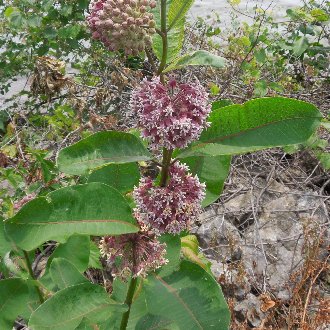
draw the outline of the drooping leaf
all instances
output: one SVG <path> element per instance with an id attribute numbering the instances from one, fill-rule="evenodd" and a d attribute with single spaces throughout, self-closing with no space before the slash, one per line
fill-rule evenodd
<path id="1" fill-rule="evenodd" d="M 59 289 L 63 289 L 68 287 L 74 285 L 80 284 L 88 282 L 88 281 L 79 271 L 74 265 L 67 260 L 63 258 L 54 258 L 50 266 L 50 274 L 52 279 L 54 283 Z"/>
<path id="2" fill-rule="evenodd" d="M 224 68 L 225 66 L 225 59 L 219 56 L 215 55 L 203 50 L 199 50 L 192 53 L 183 56 L 177 59 L 176 59 L 171 63 L 169 65 L 164 71 L 164 72 L 168 72 L 174 70 L 180 69 L 187 66 L 210 66 L 216 68 Z"/>
<path id="3" fill-rule="evenodd" d="M 189 157 L 184 159 L 184 163 L 188 165 L 191 172 L 199 177 L 200 182 L 204 182 L 206 185 L 206 195 L 202 203 L 202 206 L 205 207 L 209 205 L 215 201 L 219 198 L 222 192 L 225 180 L 227 179 L 229 173 L 231 161 L 231 156 L 218 156 L 212 157 Z"/>
<path id="4" fill-rule="evenodd" d="M 88 264 L 88 268 L 101 269 L 103 268 L 101 263 L 100 260 L 100 250 L 98 246 L 92 241 L 90 241 L 90 252 Z"/>
<path id="5" fill-rule="evenodd" d="M 313 133 L 319 125 L 321 118 L 321 114 L 314 105 L 298 100 L 280 97 L 273 98 L 264 98 L 251 100 L 242 105 L 233 105 L 214 110 L 208 119 L 211 124 L 211 126 L 203 132 L 199 140 L 178 154 L 177 158 L 185 158 L 191 156 L 214 156 L 240 154 L 275 147 L 283 146 L 305 142 Z"/>
<path id="6" fill-rule="evenodd" d="M 28 317 L 32 312 L 37 300 L 36 296 L 33 291 L 34 287 L 31 281 L 26 281 L 20 278 L 12 278 L 8 279 L 0 280 L 0 330 L 12 330 L 14 323 L 15 319 L 19 316 L 23 316 Z"/>
<path id="7" fill-rule="evenodd" d="M 88 182 L 100 182 L 106 184 L 115 188 L 123 194 L 132 191 L 134 187 L 138 185 L 140 177 L 139 166 L 135 163 L 129 163 L 125 164 L 111 164 L 103 167 L 91 173 L 88 179 Z"/>
<path id="8" fill-rule="evenodd" d="M 219 285 L 211 275 L 207 273 L 204 269 L 195 264 L 188 261 L 181 261 L 180 270 L 165 277 L 161 277 L 158 275 L 150 275 L 144 282 L 144 287 L 146 298 L 147 308 L 150 313 L 154 315 L 159 315 L 176 323 L 180 329 L 209 329 L 228 330 L 229 326 L 230 316 L 229 310 Z"/>
<path id="9" fill-rule="evenodd" d="M 308 48 L 309 47 L 309 43 L 307 38 L 306 36 L 302 36 L 295 40 L 293 44 L 293 54 L 298 57 L 302 55 Z"/>
<path id="10" fill-rule="evenodd" d="M 41 197 L 31 201 L 22 207 L 22 209 L 13 217 L 5 222 L 5 228 L 6 232 L 17 245 L 23 249 L 27 250 L 31 250 L 48 240 L 55 240 L 62 243 L 74 234 L 89 235 L 116 235 L 137 232 L 138 228 L 134 219 L 130 208 L 123 196 L 119 192 L 113 188 L 104 184 L 98 183 L 89 183 L 60 189 L 49 194 L 45 197 Z"/>
<path id="11" fill-rule="evenodd" d="M 113 301 L 101 286 L 90 283 L 85 283 L 68 287 L 56 293 L 36 310 L 32 314 L 29 323 L 29 327 L 34 330 L 74 330 L 81 322 L 84 317 L 88 318 L 92 322 L 101 322 L 106 320 L 110 315 L 110 313 L 123 312 L 128 308 L 125 305 L 119 304 Z"/>
<path id="12" fill-rule="evenodd" d="M 147 149 L 144 146 L 141 140 L 132 134 L 115 131 L 106 131 L 102 132 L 99 132 L 88 137 L 69 147 L 62 149 L 59 154 L 57 160 L 57 164 L 60 171 L 69 174 L 78 175 L 87 174 L 88 171 L 109 163 L 127 163 L 139 161 L 143 161 L 151 159 L 151 155 Z"/>

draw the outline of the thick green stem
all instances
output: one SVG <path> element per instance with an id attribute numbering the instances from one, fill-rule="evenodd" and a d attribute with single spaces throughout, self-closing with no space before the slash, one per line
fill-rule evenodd
<path id="1" fill-rule="evenodd" d="M 135 278 L 132 278 L 130 283 L 129 287 L 125 301 L 125 304 L 128 305 L 128 310 L 124 313 L 121 321 L 120 330 L 126 330 L 130 314 L 133 298 L 137 285 L 138 280 L 135 276 Z"/>
<path id="2" fill-rule="evenodd" d="M 161 187 L 165 187 L 167 183 L 168 177 L 169 168 L 171 164 L 171 159 L 173 151 L 174 150 L 169 150 L 165 148 L 163 150 L 163 159 L 161 172 L 160 185 Z"/>
<path id="3" fill-rule="evenodd" d="M 162 83 L 164 79 L 162 72 L 166 66 L 168 49 L 167 27 L 167 15 L 166 4 L 167 6 L 166 0 L 161 0 L 161 29 L 160 34 L 162 38 L 162 57 L 160 65 L 158 69 L 157 75 L 161 75 L 160 76 Z"/>
<path id="4" fill-rule="evenodd" d="M 33 272 L 32 267 L 28 254 L 24 249 L 23 251 L 26 263 L 30 277 L 34 280 L 36 280 L 35 276 Z M 37 286 L 35 286 L 36 291 L 39 297 L 39 298 L 41 305 L 44 301 L 44 299 L 41 291 L 39 287 Z"/>

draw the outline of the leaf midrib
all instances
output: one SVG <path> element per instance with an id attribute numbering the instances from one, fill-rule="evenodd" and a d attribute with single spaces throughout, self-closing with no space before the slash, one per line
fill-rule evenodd
<path id="1" fill-rule="evenodd" d="M 139 228 L 137 226 L 129 222 L 127 222 L 123 220 L 119 220 L 113 219 L 114 220 L 100 219 L 95 220 L 91 219 L 81 220 L 76 220 L 57 221 L 53 222 L 52 221 L 46 222 L 36 222 L 32 223 L 16 222 L 8 222 L 9 226 L 10 224 L 15 225 L 43 225 L 56 224 L 54 225 L 61 224 L 68 224 L 87 223 L 96 223 L 94 222 L 101 223 L 119 223 L 131 226 L 135 228 Z"/>
<path id="2" fill-rule="evenodd" d="M 282 120 L 274 121 L 266 123 L 265 124 L 250 128 L 250 129 L 243 130 L 232 134 L 219 137 L 211 139 L 201 143 L 192 145 L 188 150 L 190 149 L 191 150 L 200 148 L 208 144 L 213 143 L 221 142 L 222 141 L 230 138 L 239 136 L 251 131 L 252 131 L 275 124 L 298 119 L 320 119 L 320 117 L 297 117 L 293 118 L 289 118 Z"/>
<path id="3" fill-rule="evenodd" d="M 182 299 L 179 295 L 178 296 L 177 290 L 167 283 L 158 275 L 153 275 L 162 285 L 176 297 L 179 302 L 186 310 L 191 316 L 195 323 L 199 328 L 199 329 L 203 330 L 203 328 L 194 314 L 187 304 Z"/>

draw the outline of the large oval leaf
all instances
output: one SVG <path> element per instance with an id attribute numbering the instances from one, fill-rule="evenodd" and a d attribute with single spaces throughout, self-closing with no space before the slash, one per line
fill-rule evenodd
<path id="1" fill-rule="evenodd" d="M 46 288 L 51 291 L 56 291 L 55 285 L 51 277 L 50 270 L 50 266 L 52 262 L 55 258 L 64 258 L 67 260 L 77 268 L 79 272 L 83 272 L 87 269 L 89 261 L 90 255 L 90 249 L 91 243 L 89 235 L 71 235 L 65 243 L 59 244 L 49 258 L 48 258 L 45 272 L 39 280 L 42 284 Z M 71 252 L 74 251 L 74 253 Z"/>
<path id="2" fill-rule="evenodd" d="M 85 283 L 66 288 L 56 293 L 36 310 L 31 316 L 29 323 L 29 328 L 36 330 L 75 330 L 85 316 L 93 322 L 104 321 L 114 312 L 124 312 L 126 307 L 113 301 L 101 286 L 90 283 Z"/>
<path id="3" fill-rule="evenodd" d="M 144 281 L 144 287 L 146 298 L 147 308 L 150 313 L 154 315 L 159 315 L 176 323 L 180 329 L 207 329 L 228 330 L 229 327 L 230 315 L 228 308 L 220 287 L 213 277 L 203 269 L 197 265 L 188 261 L 183 261 L 180 266 L 180 270 L 165 277 L 161 277 L 158 275 L 151 275 Z"/>
<path id="4" fill-rule="evenodd" d="M 305 142 L 313 133 L 319 125 L 322 116 L 318 110 L 314 105 L 298 100 L 280 97 L 273 98 L 262 98 L 249 101 L 242 105 L 233 105 L 214 110 L 209 117 L 212 126 L 203 132 L 199 140 L 180 153 L 177 158 L 183 158 L 191 156 L 213 156 L 239 154 L 261 150 L 267 148 L 283 146 Z"/>
<path id="5" fill-rule="evenodd" d="M 164 71 L 164 73 L 167 72 L 183 68 L 187 66 L 210 66 L 216 68 L 224 68 L 226 60 L 223 58 L 203 50 L 199 50 L 176 59 L 171 63 L 169 65 Z"/>
<path id="6" fill-rule="evenodd" d="M 187 164 L 190 170 L 193 174 L 198 176 L 200 181 L 206 183 L 206 195 L 202 203 L 202 206 L 205 207 L 217 200 L 222 192 L 225 180 L 226 180 L 229 173 L 231 161 L 231 156 L 199 157 L 191 157 L 185 158 L 183 162 Z"/>
<path id="7" fill-rule="evenodd" d="M 45 197 L 41 197 L 33 200 L 25 205 L 14 217 L 5 222 L 5 229 L 7 233 L 19 247 L 25 250 L 31 250 L 48 240 L 54 240 L 64 243 L 72 234 L 93 235 L 116 235 L 137 232 L 138 228 L 132 214 L 131 209 L 124 198 L 118 191 L 111 187 L 100 183 L 91 183 L 87 184 L 63 188 L 49 194 Z"/>
<path id="8" fill-rule="evenodd" d="M 50 266 L 50 274 L 53 282 L 59 289 L 63 289 L 70 286 L 84 283 L 88 281 L 79 271 L 74 265 L 67 260 L 63 258 L 55 258 L 52 262 Z"/>
<path id="9" fill-rule="evenodd" d="M 134 187 L 139 184 L 140 175 L 139 166 L 135 163 L 128 163 L 126 164 L 110 164 L 99 169 L 91 173 L 88 179 L 88 182 L 100 182 L 106 184 L 115 188 L 122 193 L 126 193 L 132 191 Z"/>
<path id="10" fill-rule="evenodd" d="M 30 281 L 26 281 L 19 278 L 12 278 L 10 279 L 0 280 L 0 330 L 9 330 L 13 329 L 15 319 L 19 316 L 29 316 L 38 300 L 38 298 L 34 290 L 33 283 Z"/>
<path id="11" fill-rule="evenodd" d="M 57 160 L 57 164 L 60 171 L 69 174 L 78 175 L 87 174 L 89 170 L 94 169 L 108 163 L 125 163 L 148 160 L 152 157 L 148 150 L 144 146 L 141 140 L 137 137 L 131 134 L 117 131 L 105 131 L 103 132 L 99 132 L 84 139 L 73 145 L 63 149 L 59 153 Z"/>

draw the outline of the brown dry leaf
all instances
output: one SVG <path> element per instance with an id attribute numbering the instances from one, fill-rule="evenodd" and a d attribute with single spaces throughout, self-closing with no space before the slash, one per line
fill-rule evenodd
<path id="1" fill-rule="evenodd" d="M 264 294 L 259 297 L 262 303 L 260 309 L 262 312 L 266 312 L 270 309 L 274 307 L 276 303 L 266 294 Z"/>
<path id="2" fill-rule="evenodd" d="M 4 153 L 0 152 L 0 168 L 5 168 L 7 166 L 9 161 L 7 156 Z"/>

